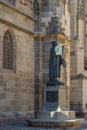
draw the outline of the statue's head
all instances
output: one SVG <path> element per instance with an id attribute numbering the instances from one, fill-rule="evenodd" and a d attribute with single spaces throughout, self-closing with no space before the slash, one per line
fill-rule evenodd
<path id="1" fill-rule="evenodd" d="M 57 46 L 57 45 L 56 41 L 53 41 L 52 44 L 53 47 Z"/>

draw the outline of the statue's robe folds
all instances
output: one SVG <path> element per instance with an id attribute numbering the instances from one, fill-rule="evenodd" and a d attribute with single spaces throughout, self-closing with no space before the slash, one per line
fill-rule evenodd
<path id="1" fill-rule="evenodd" d="M 54 79 L 60 77 L 60 67 L 62 64 L 65 68 L 66 66 L 65 60 L 61 57 L 63 56 L 59 55 L 56 55 L 55 52 L 55 47 L 53 48 L 51 48 L 50 54 L 49 67 L 49 77 L 50 79 Z"/>

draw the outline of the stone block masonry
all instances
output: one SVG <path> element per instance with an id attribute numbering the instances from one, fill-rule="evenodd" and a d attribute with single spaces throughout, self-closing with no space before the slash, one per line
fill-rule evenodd
<path id="1" fill-rule="evenodd" d="M 29 118 L 34 116 L 34 41 L 32 33 L 30 33 L 34 31 L 34 20 L 23 14 L 19 12 L 15 9 L 6 4 L 6 5 L 1 2 L 0 3 L 0 114 L 1 112 L 0 117 L 5 117 L 9 119 L 15 118 Z M 12 42 L 15 44 L 15 62 L 13 63 L 15 67 L 15 70 L 12 70 L 3 68 L 3 47 L 4 41 L 3 41 L 6 30 L 7 32 L 8 30 L 12 38 Z"/>

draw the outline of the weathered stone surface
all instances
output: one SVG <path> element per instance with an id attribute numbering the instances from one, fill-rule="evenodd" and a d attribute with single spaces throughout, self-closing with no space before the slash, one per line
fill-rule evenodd
<path id="1" fill-rule="evenodd" d="M 0 93 L 0 99 L 6 99 L 6 94 L 4 93 Z"/>
<path id="2" fill-rule="evenodd" d="M 85 61 L 87 56 L 87 46 L 86 41 L 87 37 L 86 34 L 87 30 L 86 28 L 86 24 L 85 19 L 86 21 L 87 6 L 87 2 L 86 0 L 82 1 L 81 0 L 78 4 L 78 2 L 74 0 L 72 1 L 71 2 L 71 15 L 70 19 L 71 21 L 70 30 L 71 38 L 73 42 L 73 44 L 71 46 L 71 60 L 70 67 L 71 65 L 71 88 L 70 95 L 71 105 L 71 109 L 76 110 L 78 112 L 85 112 L 87 108 L 86 109 L 87 99 L 86 93 L 87 89 L 86 85 L 87 87 L 86 79 L 83 75 L 83 77 L 78 77 L 76 76 L 81 74 L 86 76 L 87 74 Z M 76 77 L 74 78 L 72 78 L 72 77 Z M 78 16 L 78 21 L 77 19 Z M 73 9 L 74 7 L 74 11 Z"/>
<path id="3" fill-rule="evenodd" d="M 34 22 L 33 18 L 31 19 L 27 14 L 20 12 L 27 9 L 29 7 L 23 7 L 23 10 L 17 10 L 16 7 L 19 8 L 20 9 L 19 5 L 19 1 L 15 3 L 18 5 L 15 7 L 13 7 L 10 5 L 4 3 L 2 2 L 4 1 L 0 2 L 0 44 L 0 112 L 11 112 L 11 111 L 15 112 L 19 111 L 20 113 L 19 115 L 21 116 L 21 112 L 25 111 L 28 112 L 26 115 L 30 115 L 32 118 L 34 114 L 34 39 L 32 34 L 28 32 L 24 31 L 27 29 L 31 31 L 34 31 Z M 3 68 L 3 41 L 4 35 L 7 30 L 11 33 L 12 39 L 14 43 L 15 45 L 16 43 L 16 62 L 14 62 L 16 69 L 15 71 Z M 20 25 L 22 28 L 21 30 L 19 27 Z M 34 16 L 33 15 L 32 12 L 30 15 Z M 29 11 L 29 10 L 30 9 L 26 10 Z M 32 113 L 29 113 L 31 112 L 32 110 Z M 3 22 L 2 20 L 3 18 Z"/>

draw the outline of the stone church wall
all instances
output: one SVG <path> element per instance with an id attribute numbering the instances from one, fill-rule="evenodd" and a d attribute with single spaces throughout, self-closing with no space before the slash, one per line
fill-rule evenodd
<path id="1" fill-rule="evenodd" d="M 28 14 L 32 16 L 33 14 L 33 0 L 16 0 L 16 7 L 25 12 L 26 13 L 30 13 Z"/>
<path id="2" fill-rule="evenodd" d="M 0 113 L 5 112 L 11 113 L 17 112 L 20 114 L 26 115 L 26 113 L 29 117 L 34 115 L 34 41 L 32 33 L 33 35 L 34 33 L 34 20 L 23 14 L 19 11 L 13 8 L 2 2 L 0 2 Z M 3 66 L 3 41 L 4 35 L 7 30 L 10 32 L 13 41 L 16 45 L 15 54 L 16 52 L 15 68 L 15 72 L 14 70 L 4 69 Z"/>

